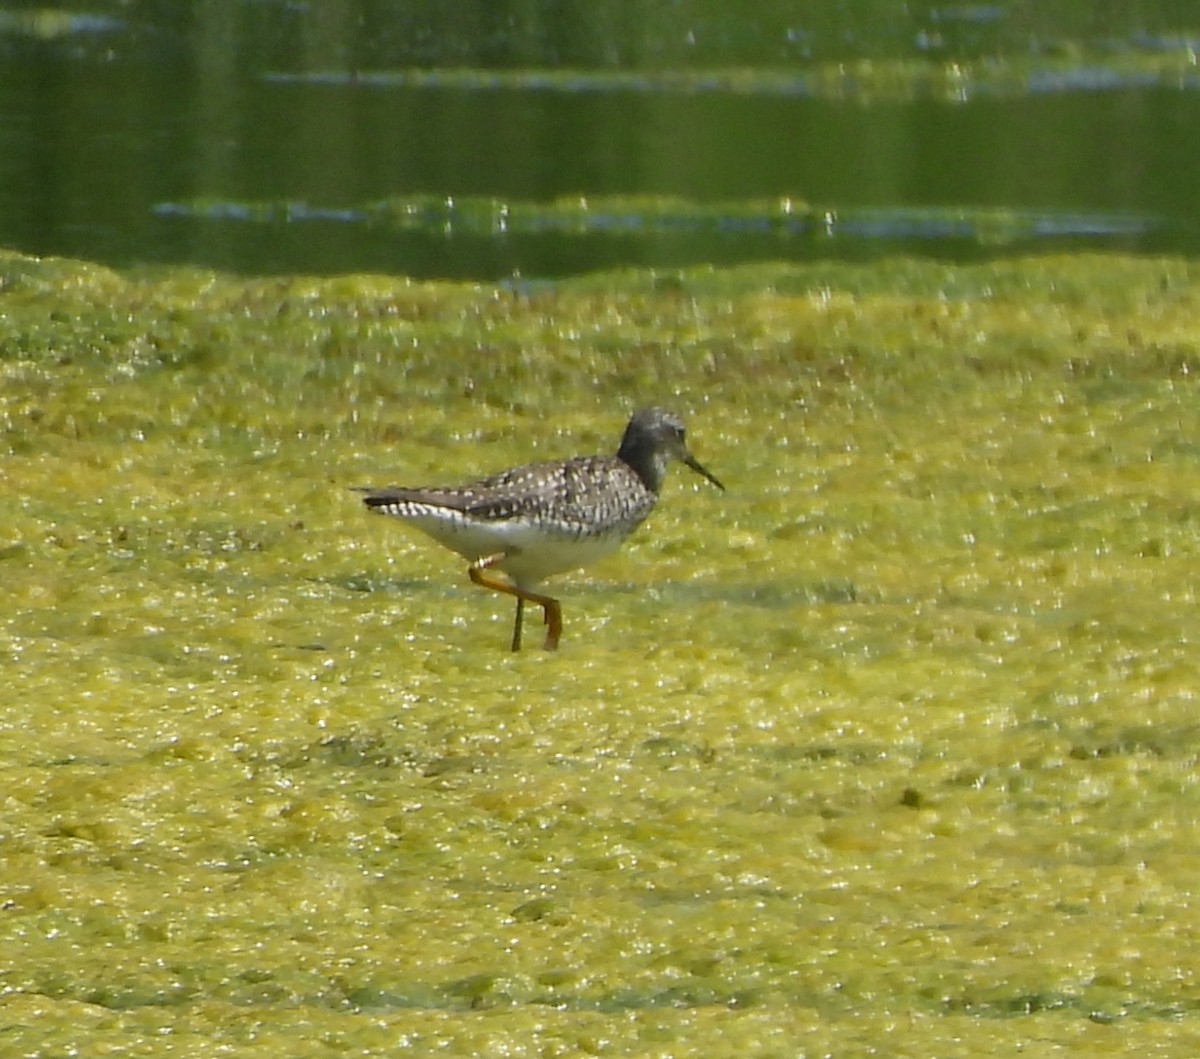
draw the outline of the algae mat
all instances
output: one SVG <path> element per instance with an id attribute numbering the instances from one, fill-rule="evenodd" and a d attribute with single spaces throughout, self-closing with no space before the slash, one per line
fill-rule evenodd
<path id="1" fill-rule="evenodd" d="M 608 275 L 543 286 L 419 285 L 388 278 L 243 280 L 194 272 L 135 274 L 9 255 L 0 259 L 1 498 L 0 727 L 0 1050 L 13 1055 L 826 1055 L 1193 1054 L 1200 1044 L 1195 581 L 1200 485 L 1200 278 L 1189 263 L 1082 256 L 954 267 L 919 262 Z M 730 488 L 725 495 L 676 473 L 654 515 L 621 554 L 557 583 L 567 622 L 561 651 L 508 654 L 509 602 L 469 586 L 458 559 L 400 526 L 365 517 L 348 485 L 463 479 L 527 459 L 612 448 L 630 407 L 655 400 L 685 414 L 694 451 Z"/>

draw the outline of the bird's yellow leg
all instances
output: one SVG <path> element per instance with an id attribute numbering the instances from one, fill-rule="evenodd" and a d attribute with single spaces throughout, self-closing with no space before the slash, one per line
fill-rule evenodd
<path id="1" fill-rule="evenodd" d="M 523 602 L 529 601 L 542 606 L 544 614 L 544 622 L 548 627 L 544 650 L 556 650 L 561 636 L 562 628 L 561 606 L 558 600 L 548 596 L 523 590 L 506 581 L 501 581 L 484 573 L 487 568 L 505 559 L 505 553 L 498 553 L 477 560 L 468 567 L 468 574 L 472 582 L 483 587 L 514 596 L 518 601 L 512 645 L 513 652 L 519 650 L 521 643 L 521 626 L 523 615 Z"/>

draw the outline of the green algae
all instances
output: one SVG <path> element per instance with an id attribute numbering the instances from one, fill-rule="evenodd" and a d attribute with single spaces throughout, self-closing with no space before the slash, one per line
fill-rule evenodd
<path id="1" fill-rule="evenodd" d="M 1056 93 L 1154 87 L 1195 89 L 1198 60 L 1193 40 L 1178 36 L 1140 44 L 1110 38 L 1101 44 L 1067 39 L 1039 52 L 1028 47 L 1028 41 L 1012 42 L 980 56 L 937 48 L 930 54 L 862 57 L 746 67 L 659 63 L 653 69 L 579 68 L 511 68 L 445 67 L 272 72 L 263 76 L 272 83 L 385 88 L 448 89 L 469 92 L 631 93 L 640 95 L 712 93 L 790 98 L 813 98 L 868 104 L 929 99 L 958 105 L 976 99 L 1008 99 Z"/>
<path id="2" fill-rule="evenodd" d="M 13 1052 L 152 1048 L 164 1039 L 189 1054 L 434 1054 L 1011 1054 L 1016 1050 L 1189 1052 L 1197 1042 L 1194 852 L 1197 843 L 1196 600 L 1198 275 L 1188 261 L 1079 256 L 953 267 L 915 261 L 608 274 L 525 290 L 372 277 L 248 280 L 184 271 L 133 274 L 9 255 L 0 260 L 0 449 L 3 471 L 0 759 L 5 769 L 2 1038 Z M 508 605 L 469 586 L 457 558 L 360 510 L 350 484 L 458 479 L 529 458 L 611 448 L 632 404 L 668 402 L 686 414 L 693 449 L 731 488 L 722 497 L 677 476 L 648 524 L 619 556 L 557 583 L 567 623 L 560 652 L 507 654 Z"/>
<path id="3" fill-rule="evenodd" d="M 795 196 L 705 202 L 674 196 L 569 196 L 546 202 L 473 195 L 448 196 L 425 193 L 399 196 L 348 206 L 329 207 L 288 199 L 243 202 L 209 198 L 157 204 L 155 211 L 162 216 L 265 225 L 319 221 L 364 225 L 370 229 L 443 238 L 454 236 L 499 240 L 524 236 L 655 238 L 688 236 L 769 238 L 827 244 L 841 238 L 898 238 L 953 239 L 991 248 L 1059 236 L 1105 237 L 1142 235 L 1160 226 L 1161 222 L 1150 215 L 959 206 L 879 208 L 815 204 Z"/>

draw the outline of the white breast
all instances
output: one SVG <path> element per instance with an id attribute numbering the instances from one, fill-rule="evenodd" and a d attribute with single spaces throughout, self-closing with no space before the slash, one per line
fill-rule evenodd
<path id="1" fill-rule="evenodd" d="M 395 515 L 472 562 L 502 552 L 507 557 L 495 565 L 521 587 L 531 589 L 550 576 L 587 565 L 615 551 L 640 521 L 617 525 L 604 533 L 582 535 L 554 532 L 544 525 L 523 519 L 483 520 L 449 509 L 409 501 L 383 508 L 384 513 Z"/>

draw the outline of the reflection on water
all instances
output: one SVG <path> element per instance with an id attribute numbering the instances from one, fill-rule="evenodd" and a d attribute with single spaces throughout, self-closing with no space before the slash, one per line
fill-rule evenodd
<path id="1" fill-rule="evenodd" d="M 294 72 L 267 71 L 262 77 L 265 82 L 283 85 L 321 85 L 337 87 L 448 89 L 475 92 L 491 91 L 572 93 L 599 92 L 704 94 L 708 93 L 824 99 L 862 104 L 927 99 L 963 104 L 974 100 L 1066 92 L 1095 92 L 1162 87 L 1191 91 L 1200 88 L 1200 74 L 1192 44 L 1182 41 L 1177 47 L 1154 52 L 1129 49 L 1102 63 L 1081 63 L 1081 57 L 937 63 L 914 59 L 826 63 L 799 69 L 768 67 L 721 70 L 699 69 L 556 70 L 530 69 L 511 70 L 420 68 L 365 70 L 355 68 Z"/>
<path id="2" fill-rule="evenodd" d="M 670 199 L 622 198 L 577 198 L 549 203 L 522 203 L 482 197 L 418 196 L 350 207 L 321 206 L 298 201 L 246 203 L 210 200 L 157 203 L 151 208 L 156 216 L 186 222 L 210 222 L 261 225 L 346 225 L 367 231 L 383 229 L 447 240 L 468 238 L 506 244 L 518 239 L 549 238 L 581 244 L 605 238 L 633 239 L 661 251 L 665 239 L 684 236 L 705 238 L 714 250 L 738 248 L 748 257 L 757 242 L 763 256 L 787 256 L 796 247 L 823 247 L 834 254 L 849 240 L 881 244 L 955 243 L 992 248 L 1066 238 L 1082 240 L 1131 239 L 1151 234 L 1159 225 L 1153 217 L 1083 212 L 908 207 L 839 209 L 815 206 L 787 198 L 774 201 L 727 202 L 706 204 Z"/>
<path id="3" fill-rule="evenodd" d="M 248 271 L 379 271 L 456 276 L 558 275 L 617 265 L 660 265 L 909 252 L 961 256 L 1009 248 L 1099 246 L 1191 253 L 1196 249 L 1196 157 L 1186 131 L 1197 127 L 1200 93 L 1189 4 L 1168 0 L 1100 14 L 1072 4 L 915 4 L 875 0 L 833 5 L 763 2 L 751 19 L 711 2 L 648 5 L 634 21 L 615 2 L 551 11 L 521 5 L 401 3 L 382 11 L 346 0 L 316 5 L 99 4 L 86 12 L 47 8 L 0 11 L 0 245 L 120 263 L 182 261 Z M 450 225 L 397 220 L 387 203 L 506 203 L 500 227 L 459 208 Z M 820 204 L 787 224 L 729 205 L 783 200 Z M 641 204 L 562 222 L 559 203 L 582 199 Z M 662 199 L 687 204 L 669 218 L 652 204 Z"/>

